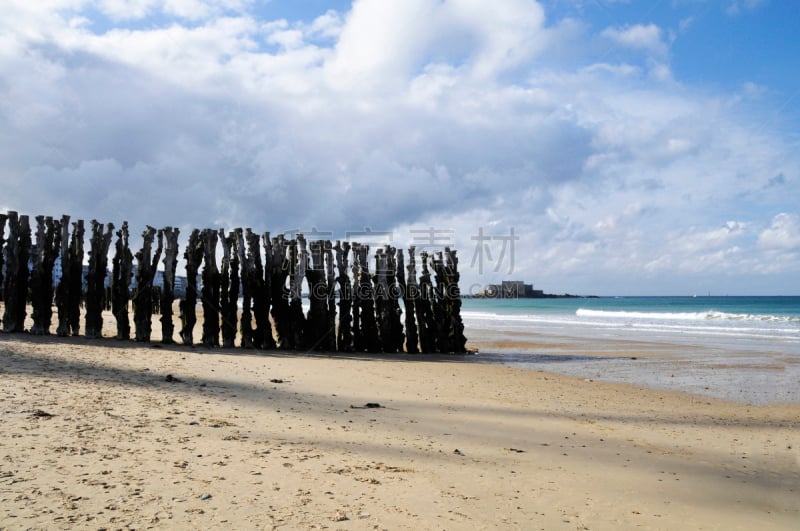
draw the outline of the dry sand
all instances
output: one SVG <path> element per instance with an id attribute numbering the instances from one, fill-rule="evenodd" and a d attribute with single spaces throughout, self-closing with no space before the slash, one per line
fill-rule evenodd
<path id="1" fill-rule="evenodd" d="M 461 358 L 302 355 L 141 344 L 105 339 L 41 337 L 0 335 L 0 404 L 4 420 L 0 436 L 0 529 L 273 529 L 775 529 L 800 529 L 800 405 L 749 406 L 687 395 L 466 362 Z"/>

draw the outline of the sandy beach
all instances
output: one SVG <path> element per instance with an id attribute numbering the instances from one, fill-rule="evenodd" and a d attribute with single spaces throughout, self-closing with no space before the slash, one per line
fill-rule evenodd
<path id="1" fill-rule="evenodd" d="M 471 362 L 470 357 L 320 355 L 179 346 L 17 334 L 0 336 L 0 402 L 4 419 L 0 437 L 0 529 L 463 529 L 797 529 L 800 523 L 800 404 L 751 406 L 698 396 Z"/>

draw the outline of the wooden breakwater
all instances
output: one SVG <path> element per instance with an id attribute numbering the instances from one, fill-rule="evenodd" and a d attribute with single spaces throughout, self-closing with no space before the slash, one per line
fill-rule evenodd
<path id="1" fill-rule="evenodd" d="M 183 250 L 187 286 L 179 301 L 181 328 L 177 333 L 181 344 L 193 345 L 198 302 L 202 304 L 202 344 L 209 347 L 234 347 L 237 335 L 242 348 L 389 353 L 466 353 L 456 252 L 448 248 L 436 253 L 420 252 L 421 271 L 418 277 L 415 247 L 408 248 L 408 266 L 402 251 L 388 245 L 374 250 L 374 272 L 369 268 L 369 246 L 347 241 L 307 240 L 299 232 L 293 239 L 237 228 L 226 233 L 223 229 L 193 229 Z M 163 344 L 175 342 L 172 308 L 176 299 L 175 284 L 179 251 L 179 229 L 172 227 L 145 227 L 142 248 L 133 253 L 129 246 L 129 229 L 126 221 L 116 233 L 113 223 L 89 222 L 88 267 L 84 268 L 84 220 L 70 221 L 70 217 L 35 216 L 35 239 L 28 216 L 12 211 L 0 215 L 0 281 L 4 306 L 2 332 L 23 333 L 28 303 L 32 306 L 32 334 L 51 334 L 54 303 L 57 310 L 56 335 L 80 335 L 81 306 L 85 308 L 83 335 L 88 338 L 102 337 L 104 308 L 110 309 L 116 321 L 117 339 L 150 342 L 153 312 L 160 309 Z M 159 261 L 163 263 L 163 286 L 152 289 Z M 62 274 L 54 286 L 53 273 L 57 261 Z M 304 285 L 310 308 L 304 312 L 302 301 Z M 114 241 L 110 272 L 107 260 Z M 133 310 L 133 331 L 130 322 L 130 306 Z"/>

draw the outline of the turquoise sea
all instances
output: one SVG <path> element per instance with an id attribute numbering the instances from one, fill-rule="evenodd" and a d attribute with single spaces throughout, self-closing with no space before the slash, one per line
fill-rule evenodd
<path id="1" fill-rule="evenodd" d="M 477 361 L 563 373 L 587 378 L 622 382 L 656 388 L 683 391 L 752 403 L 800 402 L 800 297 L 714 296 L 691 297 L 617 297 L 550 299 L 466 299 L 461 307 L 469 344 L 478 348 Z"/>

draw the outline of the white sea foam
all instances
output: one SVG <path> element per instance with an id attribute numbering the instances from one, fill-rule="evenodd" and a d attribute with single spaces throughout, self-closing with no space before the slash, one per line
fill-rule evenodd
<path id="1" fill-rule="evenodd" d="M 782 316 L 728 313 L 712 311 L 700 312 L 648 312 L 591 310 L 582 308 L 571 314 L 509 314 L 480 311 L 466 311 L 461 313 L 466 323 L 481 324 L 499 330 L 540 331 L 563 331 L 582 336 L 590 336 L 594 333 L 666 334 L 672 336 L 699 335 L 709 337 L 718 337 L 760 339 L 777 339 L 794 343 L 800 342 L 800 318 L 793 316 Z"/>
<path id="2" fill-rule="evenodd" d="M 721 320 L 740 321 L 785 322 L 800 322 L 800 317 L 751 314 L 729 313 L 710 310 L 702 312 L 642 312 L 620 311 L 594 310 L 581 308 L 576 311 L 576 315 L 580 317 L 637 319 L 648 320 L 670 320 L 693 321 Z"/>

